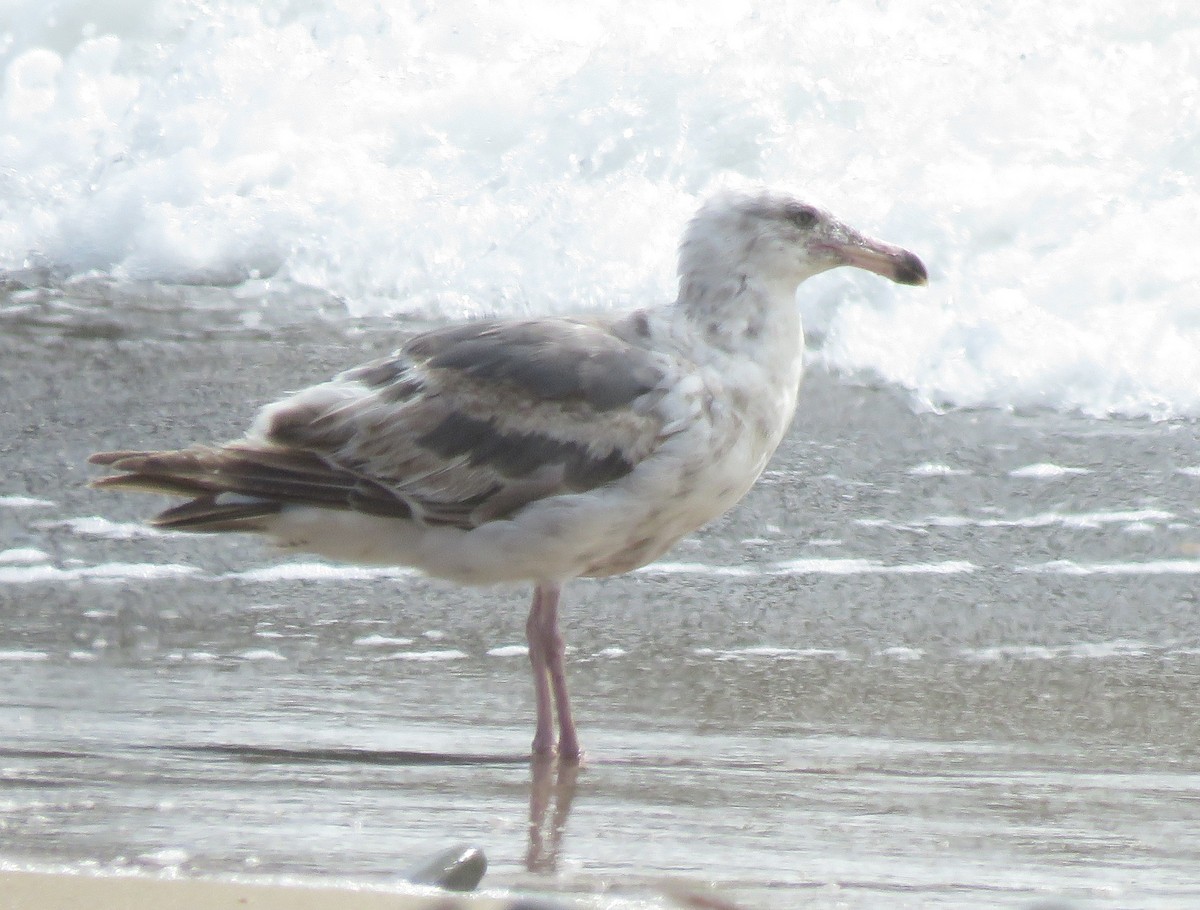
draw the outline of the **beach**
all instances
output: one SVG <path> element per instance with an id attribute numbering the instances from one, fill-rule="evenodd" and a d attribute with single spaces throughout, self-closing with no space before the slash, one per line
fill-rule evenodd
<path id="1" fill-rule="evenodd" d="M 459 589 L 396 569 L 338 566 L 274 553 L 253 538 L 167 535 L 143 527 L 158 500 L 88 490 L 90 451 L 119 447 L 165 447 L 236 437 L 260 403 L 391 349 L 412 323 L 301 318 L 247 327 L 243 307 L 203 311 L 128 293 L 109 305 L 9 296 L 0 346 L 12 406 L 0 414 L 0 599 L 4 796 L 0 850 L 8 906 L 47 906 L 124 901 L 222 907 L 239 875 L 268 886 L 297 877 L 347 888 L 393 888 L 408 861 L 452 843 L 475 843 L 487 852 L 486 895 L 542 894 L 595 906 L 669 906 L 662 883 L 679 881 L 751 907 L 1031 907 L 1044 900 L 1070 907 L 1192 907 L 1200 894 L 1200 845 L 1193 794 L 1200 781 L 1196 580 L 1200 570 L 1200 430 L 1194 423 L 1096 419 L 1041 411 L 962 410 L 918 414 L 900 392 L 810 370 L 795 425 L 755 490 L 731 513 L 643 571 L 567 588 L 563 621 L 586 760 L 580 769 L 529 764 L 533 704 L 522 640 L 527 591 Z M 391 896 L 351 890 L 342 906 L 390 906 Z M 165 878 L 211 880 L 181 889 Z M 71 871 L 48 880 L 14 873 Z"/>
<path id="2" fill-rule="evenodd" d="M 1190 910 L 1200 904 L 1200 262 L 1195 246 L 1200 137 L 1195 68 L 1200 6 L 1110 0 L 1092 5 L 839 3 L 667 4 L 365 4 L 347 0 L 69 0 L 8 4 L 0 49 L 0 910 L 50 907 L 405 906 L 430 894 L 405 882 L 421 859 L 464 844 L 488 857 L 475 906 L 566 904 L 592 910 L 666 910 L 691 892 L 702 910 L 978 910 Z M 757 484 L 737 507 L 639 572 L 566 586 L 561 611 L 584 763 L 530 762 L 534 704 L 525 639 L 527 588 L 464 589 L 391 566 L 346 566 L 273 551 L 256 538 L 158 533 L 144 524 L 167 500 L 89 489 L 91 452 L 236 439 L 261 405 L 394 349 L 409 334 L 453 320 L 615 312 L 675 300 L 677 245 L 695 211 L 718 190 L 783 190 L 921 258 L 930 280 L 916 289 L 847 268 L 812 277 L 797 293 L 809 360 L 796 421 Z"/>
<path id="3" fill-rule="evenodd" d="M 170 880 L 131 876 L 103 877 L 75 874 L 10 873 L 0 873 L 0 908 L 7 910 L 66 910 L 86 906 L 101 910 L 117 910 L 139 907 L 169 907 L 173 910 L 221 910 L 225 908 L 255 910 L 338 908 L 346 910 L 500 910 L 511 906 L 510 900 L 479 898 L 454 900 L 442 895 L 412 896 L 347 886 L 292 885 L 288 886 L 197 880 Z"/>

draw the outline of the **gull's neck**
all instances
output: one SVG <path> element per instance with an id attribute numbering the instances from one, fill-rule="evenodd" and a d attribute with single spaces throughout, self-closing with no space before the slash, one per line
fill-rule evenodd
<path id="1" fill-rule="evenodd" d="M 767 354 L 754 349 L 771 347 L 776 357 L 798 356 L 804 342 L 795 295 L 798 279 L 796 273 L 782 274 L 768 247 L 757 232 L 744 229 L 734 214 L 718 211 L 700 214 L 689 226 L 679 250 L 679 294 L 674 306 L 677 320 L 681 316 L 707 345 L 739 355 Z"/>
<path id="2" fill-rule="evenodd" d="M 664 313 L 674 345 L 691 363 L 707 389 L 722 398 L 737 412 L 739 431 L 749 442 L 754 460 L 746 476 L 757 476 L 778 444 L 793 416 L 803 368 L 803 334 L 799 309 L 795 302 L 796 278 L 771 280 L 750 256 L 694 256 L 686 244 L 681 258 L 679 297 Z"/>
<path id="3" fill-rule="evenodd" d="M 679 294 L 674 306 L 676 318 L 686 320 L 698 340 L 710 347 L 736 356 L 753 357 L 761 362 L 771 360 L 783 363 L 800 357 L 803 347 L 803 335 L 799 310 L 795 302 L 796 280 L 775 280 L 752 267 L 754 263 L 744 256 L 738 258 L 738 266 L 731 266 L 727 257 L 717 256 L 702 260 L 685 249 L 681 258 Z"/>

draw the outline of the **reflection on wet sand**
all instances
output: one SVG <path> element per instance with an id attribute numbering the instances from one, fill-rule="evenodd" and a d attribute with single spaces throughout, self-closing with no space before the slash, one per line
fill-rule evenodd
<path id="1" fill-rule="evenodd" d="M 557 872 L 564 834 L 576 793 L 581 764 L 577 758 L 536 755 L 531 758 L 504 754 L 467 754 L 451 752 L 314 747 L 270 747 L 242 744 L 196 744 L 165 747 L 144 747 L 152 751 L 225 756 L 252 763 L 265 763 L 284 768 L 297 764 L 348 764 L 416 766 L 500 766 L 530 762 L 529 831 L 525 867 L 529 873 L 552 874 Z M 0 750 L 0 756 L 13 753 L 9 750 Z"/>
<path id="2" fill-rule="evenodd" d="M 531 762 L 531 782 L 529 808 L 529 840 L 525 860 L 526 870 L 533 873 L 551 874 L 557 871 L 564 834 L 576 791 L 580 764 L 578 760 L 562 759 L 552 756 L 535 756 Z M 547 826 L 547 813 L 553 800 L 553 810 Z"/>

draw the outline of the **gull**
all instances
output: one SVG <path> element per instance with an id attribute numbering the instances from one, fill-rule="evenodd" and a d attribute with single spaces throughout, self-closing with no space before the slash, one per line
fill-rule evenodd
<path id="1" fill-rule="evenodd" d="M 89 460 L 118 472 L 93 481 L 95 487 L 150 491 L 188 498 L 150 520 L 155 527 L 193 532 L 254 532 L 282 547 L 347 562 L 414 567 L 428 575 L 468 585 L 531 582 L 534 590 L 526 630 L 536 698 L 535 755 L 555 752 L 565 760 L 582 754 L 568 696 L 564 641 L 558 619 L 561 592 L 567 580 L 627 573 L 659 558 L 680 539 L 728 510 L 752 487 L 785 434 L 796 409 L 805 343 L 795 292 L 804 280 L 838 266 L 856 266 L 904 285 L 925 285 L 926 268 L 912 252 L 864 236 L 826 211 L 779 192 L 722 192 L 704 204 L 688 225 L 680 244 L 677 300 L 627 313 L 592 317 L 470 321 L 418 334 L 389 356 L 352 368 L 262 408 L 242 439 L 172 451 L 97 452 Z"/>

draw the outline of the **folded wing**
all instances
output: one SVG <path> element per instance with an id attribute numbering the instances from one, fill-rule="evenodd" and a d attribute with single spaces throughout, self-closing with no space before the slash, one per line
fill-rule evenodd
<path id="1" fill-rule="evenodd" d="M 90 459 L 122 473 L 96 481 L 97 486 L 139 489 L 190 497 L 188 502 L 159 514 L 157 526 L 200 531 L 263 530 L 269 517 L 290 503 L 347 510 L 466 529 L 509 516 L 527 504 L 546 497 L 587 491 L 622 478 L 653 452 L 662 440 L 664 421 L 658 410 L 666 368 L 659 356 L 626 342 L 602 324 L 571 320 L 534 320 L 518 322 L 483 322 L 437 330 L 417 336 L 393 355 L 358 367 L 262 409 L 246 438 L 219 447 L 160 452 L 107 452 Z"/>

